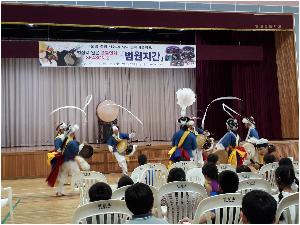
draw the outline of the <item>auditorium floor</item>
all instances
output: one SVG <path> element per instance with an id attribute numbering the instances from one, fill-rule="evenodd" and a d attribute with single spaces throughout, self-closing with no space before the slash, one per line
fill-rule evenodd
<path id="1" fill-rule="evenodd" d="M 71 219 L 75 210 L 79 203 L 79 193 L 72 191 L 70 185 L 65 185 L 65 190 L 66 196 L 60 197 L 55 197 L 55 189 L 48 187 L 45 182 L 45 178 L 39 178 L 35 179 L 2 180 L 2 187 L 12 187 L 13 191 L 13 204 L 15 208 L 12 222 L 10 218 L 6 220 L 7 215 L 9 211 L 8 207 L 1 208 L 1 222 L 23 224 L 25 223 L 30 224 L 62 224 L 71 223 Z M 105 174 L 109 184 L 116 184 L 121 174 Z"/>

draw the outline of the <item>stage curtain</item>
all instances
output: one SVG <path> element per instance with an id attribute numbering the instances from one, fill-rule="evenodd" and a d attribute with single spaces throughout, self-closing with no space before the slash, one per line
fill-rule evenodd
<path id="1" fill-rule="evenodd" d="M 180 114 L 180 110 L 176 102 L 176 89 L 187 87 L 195 89 L 195 69 L 146 69 L 124 68 L 41 68 L 37 59 L 24 59 L 2 59 L 1 65 L 1 90 L 1 147 L 24 146 L 53 145 L 55 127 L 62 121 L 79 124 L 80 129 L 76 138 L 80 141 L 85 141 L 89 143 L 96 143 L 98 135 L 98 119 L 96 115 L 96 106 L 105 99 L 109 99 L 127 108 L 144 122 L 142 127 L 128 112 L 121 110 L 118 118 L 120 127 L 122 132 L 129 132 L 133 130 L 137 132 L 136 139 L 142 141 L 147 137 L 151 140 L 170 140 L 174 132 L 178 129 L 177 120 Z M 78 110 L 62 110 L 50 116 L 50 112 L 57 107 L 68 105 L 83 107 L 85 98 L 89 94 L 93 94 L 93 100 L 87 108 L 87 124 L 84 117 Z M 196 113 L 196 103 L 186 111 L 190 115 Z"/>
<path id="2" fill-rule="evenodd" d="M 222 102 L 223 102 L 244 116 L 254 116 L 260 136 L 272 140 L 281 139 L 281 133 L 280 110 L 278 91 L 276 57 L 276 53 L 274 37 L 274 32 L 248 32 L 226 31 L 209 31 L 205 32 L 196 32 L 196 36 L 197 56 L 201 54 L 199 46 L 203 44 L 216 45 L 228 45 L 259 46 L 263 47 L 263 61 L 237 61 L 201 60 L 197 58 L 197 67 L 196 71 L 198 110 L 204 110 L 211 100 L 218 97 L 227 96 L 233 96 L 241 98 L 244 101 L 223 101 L 214 104 L 209 108 L 205 124 L 205 128 L 210 130 L 214 135 L 214 139 L 220 139 L 226 131 L 225 121 L 230 117 L 222 109 Z M 235 116 L 239 123 L 239 128 L 238 132 L 243 140 L 246 137 L 247 131 L 242 123 L 242 117 Z M 198 112 L 198 116 L 203 116 L 203 112 Z"/>
<path id="3" fill-rule="evenodd" d="M 233 94 L 234 96 L 242 98 L 244 101 L 242 106 L 239 110 L 246 116 L 253 116 L 255 120 L 257 128 L 261 137 L 271 140 L 277 140 L 282 138 L 280 116 L 280 109 L 277 76 L 276 53 L 274 36 L 274 32 L 233 32 L 233 42 L 238 42 L 249 45 L 259 45 L 263 47 L 263 61 L 246 61 L 248 62 L 236 61 L 232 61 L 232 72 Z M 247 129 L 243 128 L 241 130 L 242 137 L 245 137 L 247 133 Z M 241 118 L 239 120 L 242 128 Z"/>
<path id="4" fill-rule="evenodd" d="M 294 36 L 294 32 L 275 32 L 276 54 L 276 61 L 278 69 L 277 74 L 279 90 L 279 97 L 281 117 L 281 124 L 282 134 L 283 138 L 293 139 L 294 138 L 299 139 L 299 117 L 298 92 L 296 70 L 295 49 Z"/>

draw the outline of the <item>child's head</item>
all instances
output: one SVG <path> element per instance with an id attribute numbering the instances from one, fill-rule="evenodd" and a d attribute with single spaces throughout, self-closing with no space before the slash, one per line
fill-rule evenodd
<path id="1" fill-rule="evenodd" d="M 96 183 L 90 187 L 89 191 L 89 195 L 90 201 L 91 202 L 102 200 L 107 200 L 111 199 L 112 194 L 112 190 L 110 186 L 107 184 L 103 182 L 98 182 Z"/>
<path id="2" fill-rule="evenodd" d="M 147 156 L 143 154 L 141 155 L 139 155 L 138 158 L 138 162 L 140 166 L 146 164 L 147 164 Z"/>
<path id="3" fill-rule="evenodd" d="M 275 222 L 275 218 L 277 207 L 277 203 L 275 199 L 268 193 L 264 191 L 258 190 L 254 190 L 249 192 L 243 197 L 242 204 L 242 214 L 241 212 L 242 222 L 245 224 L 271 224 Z"/>
<path id="4" fill-rule="evenodd" d="M 272 154 L 268 154 L 264 155 L 264 158 L 263 158 L 265 165 L 269 164 L 270 163 L 276 162 L 276 157 Z"/>
<path id="5" fill-rule="evenodd" d="M 168 183 L 175 181 L 186 181 L 186 175 L 183 169 L 181 168 L 174 168 L 170 170 L 169 173 L 167 180 Z"/>
<path id="6" fill-rule="evenodd" d="M 149 186 L 143 183 L 136 183 L 128 188 L 125 192 L 125 201 L 128 209 L 135 215 L 147 214 L 147 213 L 151 212 L 151 210 L 153 206 L 154 199 L 153 194 Z"/>
<path id="7" fill-rule="evenodd" d="M 294 168 L 290 166 L 286 165 L 282 165 L 277 168 L 275 172 L 275 176 L 276 180 L 279 190 L 282 190 L 286 188 L 291 187 L 295 179 L 295 177 Z"/>
<path id="8" fill-rule="evenodd" d="M 283 158 L 279 160 L 279 166 L 286 165 L 293 167 L 293 161 L 292 163 L 291 159 L 287 158 Z"/>
<path id="9" fill-rule="evenodd" d="M 134 184 L 133 180 L 128 176 L 127 175 L 123 175 L 119 180 L 118 183 L 117 188 L 121 188 L 121 187 Z"/>
<path id="10" fill-rule="evenodd" d="M 251 170 L 248 166 L 244 165 L 241 165 L 236 168 L 236 173 L 249 172 L 251 172 Z"/>
<path id="11" fill-rule="evenodd" d="M 207 158 L 207 162 L 210 162 L 215 164 L 216 165 L 217 164 L 219 159 L 218 157 L 219 156 L 213 153 L 211 154 L 209 154 Z"/>
<path id="12" fill-rule="evenodd" d="M 209 163 L 211 162 L 207 163 L 203 166 L 202 171 L 202 172 L 205 177 L 205 179 L 216 180 L 218 180 L 218 171 L 217 166 L 213 163 Z"/>
<path id="13" fill-rule="evenodd" d="M 238 189 L 239 183 L 239 179 L 236 173 L 232 171 L 227 170 L 220 172 L 218 179 L 219 184 L 220 192 L 224 194 L 229 193 L 235 193 Z"/>

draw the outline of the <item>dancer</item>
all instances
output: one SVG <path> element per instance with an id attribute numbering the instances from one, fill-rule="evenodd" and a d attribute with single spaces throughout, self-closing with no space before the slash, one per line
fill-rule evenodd
<path id="1" fill-rule="evenodd" d="M 248 129 L 248 131 L 247 135 L 245 139 L 245 141 L 248 141 L 248 139 L 253 138 L 251 137 L 258 139 L 260 139 L 259 136 L 258 132 L 255 126 L 255 122 L 253 117 L 251 115 L 250 117 L 246 118 L 248 117 L 243 118 L 242 122 L 244 123 L 246 129 Z"/>
<path id="2" fill-rule="evenodd" d="M 122 170 L 123 175 L 127 175 L 128 169 L 127 170 L 126 153 L 126 149 L 122 149 L 125 151 L 119 152 L 118 149 L 118 145 L 124 143 L 125 140 L 128 140 L 134 137 L 136 135 L 133 132 L 129 134 L 125 133 L 120 133 L 118 127 L 114 125 L 112 128 L 113 133 L 111 137 L 107 140 L 108 150 L 112 153 L 113 153 L 119 165 Z M 129 157 L 130 156 L 133 155 L 137 148 L 137 145 L 133 145 L 132 147 L 132 151 L 131 152 L 127 152 Z"/>
<path id="3" fill-rule="evenodd" d="M 74 126 L 70 126 L 68 133 L 68 137 L 64 141 L 63 145 L 61 147 L 61 153 L 56 154 L 55 158 L 53 158 L 51 162 L 54 160 L 54 163 L 52 163 L 52 169 L 46 181 L 47 181 L 49 186 L 54 187 L 57 180 L 57 189 L 56 196 L 65 196 L 63 189 L 67 179 L 68 175 L 73 175 L 76 173 L 80 172 L 80 169 L 85 170 L 90 170 L 90 165 L 81 157 L 78 154 L 82 149 L 84 145 L 76 141 L 75 132 L 79 130 L 79 126 L 75 124 Z"/>
<path id="4" fill-rule="evenodd" d="M 226 122 L 227 129 L 228 131 L 219 141 L 216 146 L 217 149 L 223 149 L 227 151 L 228 153 L 228 163 L 234 166 L 235 167 L 242 165 L 244 160 L 245 159 L 247 154 L 244 148 L 243 147 L 239 147 L 239 142 L 240 138 L 237 132 L 238 128 L 238 124 L 236 120 L 237 119 L 229 118 Z"/>
<path id="5" fill-rule="evenodd" d="M 195 134 L 189 130 L 188 123 L 191 119 L 186 116 L 186 108 L 192 105 L 196 100 L 196 95 L 191 89 L 187 88 L 182 88 L 184 89 L 179 89 L 176 93 L 177 99 L 177 103 L 181 109 L 181 113 L 180 111 L 181 117 L 177 120 L 180 125 L 180 130 L 176 132 L 173 136 L 172 141 L 172 148 L 169 152 L 170 157 L 169 168 L 173 163 L 181 161 L 189 161 L 194 159 L 194 151 L 197 151 L 197 143 Z"/>

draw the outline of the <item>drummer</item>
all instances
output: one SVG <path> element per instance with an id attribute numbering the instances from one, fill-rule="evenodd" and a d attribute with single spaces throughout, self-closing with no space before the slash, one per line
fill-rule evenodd
<path id="1" fill-rule="evenodd" d="M 245 140 L 246 141 L 251 138 L 260 139 L 258 132 L 255 126 L 255 122 L 253 117 L 251 116 L 247 118 L 243 118 L 242 122 L 244 123 L 246 129 L 248 129 L 248 132 L 246 137 Z"/>
<path id="2" fill-rule="evenodd" d="M 238 128 L 238 124 L 236 120 L 237 119 L 229 118 L 226 122 L 227 129 L 228 131 L 219 141 L 216 146 L 217 149 L 223 149 L 227 151 L 228 153 L 228 163 L 229 163 L 236 167 L 237 166 L 242 165 L 244 160 L 246 156 L 246 154 L 245 150 L 238 147 L 240 138 L 237 132 Z"/>
<path id="3" fill-rule="evenodd" d="M 119 128 L 118 127 L 114 125 L 112 128 L 113 133 L 111 137 L 108 139 L 107 143 L 109 151 L 114 154 L 115 157 L 118 162 L 119 165 L 122 170 L 123 175 L 127 175 L 128 170 L 127 168 L 127 164 L 125 154 L 126 154 L 125 151 L 123 153 L 119 153 L 117 150 L 117 146 L 120 141 L 124 140 L 128 140 L 134 137 L 135 135 L 135 133 L 129 133 L 131 134 L 123 133 L 119 132 Z M 133 151 L 134 152 L 136 148 L 136 146 L 135 145 Z"/>

